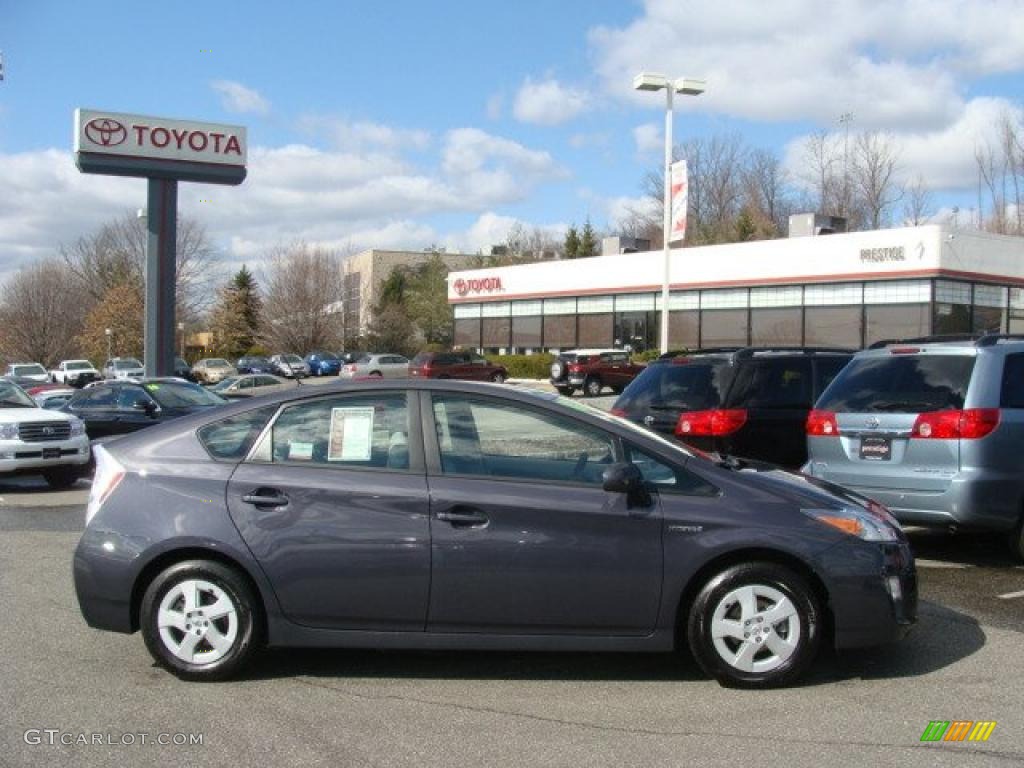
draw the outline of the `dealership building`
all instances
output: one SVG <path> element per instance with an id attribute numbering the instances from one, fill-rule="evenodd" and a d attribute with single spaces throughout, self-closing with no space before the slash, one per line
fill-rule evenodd
<path id="1" fill-rule="evenodd" d="M 799 237 L 672 250 L 670 259 L 669 347 L 688 348 L 746 345 L 821 345 L 860 348 L 882 339 L 987 331 L 1024 333 L 1024 238 L 930 226 Z M 663 255 L 661 250 L 453 272 L 448 277 L 448 298 L 453 308 L 455 345 L 492 353 L 554 351 L 580 347 L 630 347 L 637 351 L 659 347 Z"/>

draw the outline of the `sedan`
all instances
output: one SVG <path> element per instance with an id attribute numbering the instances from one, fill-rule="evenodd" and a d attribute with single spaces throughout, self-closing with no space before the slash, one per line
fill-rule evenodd
<path id="1" fill-rule="evenodd" d="M 222 358 L 208 358 L 198 361 L 192 368 L 192 374 L 198 382 L 213 384 L 217 383 L 230 376 L 234 376 L 238 373 L 234 366 L 228 361 Z"/>
<path id="2" fill-rule="evenodd" d="M 229 377 L 212 387 L 210 391 L 224 397 L 232 399 L 257 396 L 294 388 L 300 384 L 296 381 L 291 381 L 269 374 L 254 374 Z"/>
<path id="3" fill-rule="evenodd" d="M 293 354 L 279 354 L 271 357 L 269 362 L 271 363 L 273 373 L 288 378 L 303 378 L 309 375 L 309 369 L 303 359 L 297 355 Z"/>
<path id="4" fill-rule="evenodd" d="M 340 373 L 341 378 L 357 378 L 370 377 L 393 378 L 404 378 L 408 376 L 410 362 L 408 358 L 395 354 L 366 354 L 354 362 L 342 366 Z"/>
<path id="5" fill-rule="evenodd" d="M 338 375 L 342 362 L 335 353 L 318 351 L 307 355 L 304 361 L 313 376 L 333 376 Z"/>
<path id="6" fill-rule="evenodd" d="M 97 447 L 97 471 L 73 568 L 79 605 L 90 627 L 127 634 L 139 630 L 155 662 L 184 680 L 218 680 L 241 672 L 261 646 L 666 652 L 686 643 L 703 669 L 727 686 L 764 687 L 791 683 L 808 670 L 825 638 L 841 649 L 895 640 L 916 620 L 915 565 L 904 534 L 884 507 L 839 488 L 762 466 L 692 452 L 623 420 L 550 394 L 471 382 L 407 379 L 306 387 L 178 420 Z M 124 663 L 123 654 L 110 651 L 107 665 Z"/>

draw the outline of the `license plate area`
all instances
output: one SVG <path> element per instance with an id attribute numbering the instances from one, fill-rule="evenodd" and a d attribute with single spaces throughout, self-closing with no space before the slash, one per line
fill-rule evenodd
<path id="1" fill-rule="evenodd" d="M 861 440 L 859 451 L 859 455 L 862 460 L 871 461 L 887 461 L 891 460 L 892 448 L 892 443 L 891 438 L 887 437 L 873 436 L 863 436 Z"/>
<path id="2" fill-rule="evenodd" d="M 42 448 L 42 459 L 55 459 L 61 457 L 61 448 Z"/>

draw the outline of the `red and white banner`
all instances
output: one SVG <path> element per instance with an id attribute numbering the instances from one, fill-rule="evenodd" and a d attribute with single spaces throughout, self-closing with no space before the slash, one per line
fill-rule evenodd
<path id="1" fill-rule="evenodd" d="M 685 238 L 687 221 L 688 195 L 688 176 L 686 160 L 681 160 L 671 164 L 671 224 L 669 242 L 680 241 Z"/>

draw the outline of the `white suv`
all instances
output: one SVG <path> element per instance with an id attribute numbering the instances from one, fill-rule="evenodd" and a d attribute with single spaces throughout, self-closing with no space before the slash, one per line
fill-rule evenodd
<path id="1" fill-rule="evenodd" d="M 0 477 L 24 474 L 42 474 L 52 488 L 65 488 L 71 486 L 81 475 L 90 459 L 90 446 L 83 421 L 69 414 L 43 409 L 17 385 L 10 381 L 0 380 Z"/>

